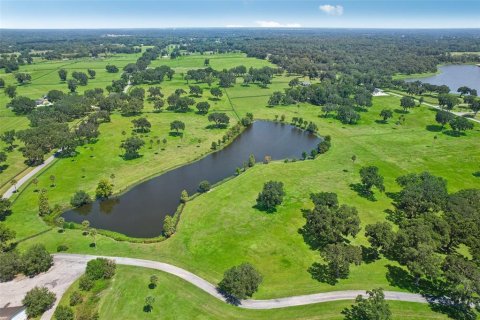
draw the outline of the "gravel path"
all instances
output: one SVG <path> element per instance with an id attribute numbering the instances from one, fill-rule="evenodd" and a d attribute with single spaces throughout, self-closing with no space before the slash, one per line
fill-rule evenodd
<path id="1" fill-rule="evenodd" d="M 19 306 L 26 292 L 36 286 L 45 286 L 54 292 L 57 296 L 57 300 L 54 306 L 42 316 L 42 319 L 50 319 L 61 297 L 72 283 L 83 273 L 87 262 L 98 256 L 75 254 L 54 254 L 54 266 L 47 272 L 32 278 L 20 277 L 10 282 L 0 283 L 0 308 Z M 347 290 L 345 291 L 335 291 L 322 293 L 265 300 L 259 300 L 247 299 L 240 302 L 239 307 L 249 309 L 270 309 L 304 305 L 341 300 L 353 300 L 359 295 L 366 295 L 365 291 L 359 290 Z M 188 271 L 170 264 L 149 260 L 119 257 L 104 257 L 115 260 L 117 264 L 149 268 L 162 271 L 176 276 L 192 284 L 205 292 L 218 299 L 227 302 L 226 298 L 217 291 L 216 286 Z M 393 300 L 422 303 L 427 303 L 427 299 L 419 294 L 400 292 L 385 291 L 386 300 Z"/>

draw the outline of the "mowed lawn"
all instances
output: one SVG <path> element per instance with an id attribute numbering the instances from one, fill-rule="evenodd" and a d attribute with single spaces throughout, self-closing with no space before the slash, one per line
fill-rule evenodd
<path id="1" fill-rule="evenodd" d="M 143 319 L 147 318 L 162 319 L 306 319 L 338 320 L 343 319 L 342 310 L 351 305 L 354 301 L 346 301 L 332 302 L 296 307 L 266 310 L 248 310 L 229 305 L 214 298 L 189 283 L 174 276 L 153 270 L 126 266 L 118 266 L 117 271 L 109 288 L 102 292 L 99 303 L 99 313 L 100 319 Z M 427 304 L 388 301 L 394 320 L 404 319 L 413 320 L 448 319 L 443 315 L 432 312 Z M 152 296 L 155 300 L 152 311 L 148 313 L 143 311 L 146 296 Z M 148 287 L 149 279 L 154 273 L 159 279 L 157 288 L 152 289 Z M 68 292 L 62 302 L 66 305 L 69 294 Z"/>
<path id="2" fill-rule="evenodd" d="M 464 136 L 454 137 L 438 131 L 434 121 L 435 112 L 424 106 L 415 108 L 408 113 L 404 125 L 394 124 L 401 114 L 397 97 L 377 97 L 368 112 L 361 112 L 362 119 L 357 126 L 343 125 L 337 119 L 320 117 L 321 111 L 319 107 L 309 105 L 266 107 L 271 92 L 286 88 L 291 77 L 276 77 L 267 90 L 253 85 L 244 87 L 239 84 L 226 90 L 226 95 L 212 107 L 216 110 L 226 110 L 233 120 L 234 112 L 241 116 L 251 111 L 257 119 L 273 119 L 284 114 L 288 122 L 294 117 L 302 117 L 319 125 L 319 134 L 332 136 L 332 149 L 314 160 L 291 163 L 276 162 L 255 167 L 188 203 L 182 215 L 177 233 L 170 239 L 156 244 L 139 244 L 115 241 L 102 235 L 97 237 L 97 248 L 90 248 L 91 238 L 76 230 L 68 230 L 62 235 L 53 230 L 19 244 L 20 250 L 34 242 L 43 242 L 54 252 L 59 244 L 66 244 L 71 252 L 138 257 L 168 262 L 185 268 L 216 284 L 228 267 L 244 262 L 252 262 L 260 271 L 265 279 L 254 298 L 260 299 L 345 289 L 369 289 L 380 286 L 386 289 L 405 290 L 389 272 L 395 268 L 395 262 L 382 260 L 352 268 L 350 277 L 333 286 L 314 280 L 308 270 L 314 262 L 322 262 L 319 253 L 309 248 L 298 231 L 305 223 L 301 210 L 312 206 L 309 196 L 311 192 L 328 191 L 338 193 L 340 202 L 357 207 L 363 225 L 387 219 L 386 210 L 393 208 L 391 199 L 384 194 L 375 193 L 376 201 L 370 201 L 359 196 L 350 185 L 359 182 L 359 169 L 365 165 L 377 165 L 384 176 L 387 192 L 399 191 L 394 179 L 406 173 L 428 171 L 447 179 L 450 193 L 465 188 L 480 188 L 480 179 L 473 174 L 480 170 L 480 133 L 478 125 Z M 115 192 L 122 190 L 140 180 L 196 158 L 209 151 L 211 141 L 221 138 L 225 130 L 206 130 L 207 118 L 196 114 L 152 113 L 148 104 L 144 114 L 153 124 L 152 132 L 146 137 L 147 145 L 141 150 L 142 158 L 130 161 L 121 159 L 119 146 L 123 138 L 122 131 L 131 132 L 131 119 L 114 113 L 111 123 L 101 125 L 99 142 L 79 148 L 79 156 L 60 160 L 41 174 L 39 188 L 47 188 L 51 205 L 66 206 L 75 190 L 84 189 L 92 194 L 99 179 L 115 173 Z M 14 203 L 13 213 L 5 222 L 15 230 L 19 239 L 44 231 L 49 227 L 37 216 L 37 195 L 31 185 L 26 187 Z M 267 214 L 254 209 L 255 200 L 264 182 L 270 180 L 284 181 L 287 196 L 275 214 Z M 168 136 L 168 123 L 174 119 L 185 121 L 187 128 L 183 139 Z M 188 87 L 177 74 L 173 81 L 166 81 L 160 85 L 167 94 L 177 86 Z M 395 117 L 385 124 L 377 121 L 382 108 L 394 109 Z M 352 239 L 353 244 L 368 245 L 362 230 L 356 239 Z M 165 150 L 158 150 L 155 137 L 168 139 Z M 56 175 L 56 187 L 50 187 L 49 175 Z M 237 64 L 247 65 L 251 59 L 246 58 Z M 211 99 L 208 93 L 197 101 Z M 153 148 L 149 150 L 149 139 L 154 140 Z M 353 164 L 351 156 L 356 155 L 357 161 Z M 82 179 L 82 167 L 86 175 Z"/>

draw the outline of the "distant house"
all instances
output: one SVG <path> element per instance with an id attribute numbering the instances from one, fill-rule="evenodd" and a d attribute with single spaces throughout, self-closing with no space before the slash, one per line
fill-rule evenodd
<path id="1" fill-rule="evenodd" d="M 306 87 L 311 85 L 311 82 L 307 81 L 303 81 L 299 84 L 302 86 Z"/>
<path id="2" fill-rule="evenodd" d="M 44 98 L 39 98 L 41 99 L 37 99 L 36 98 L 35 103 L 37 107 L 42 106 L 46 106 L 51 105 L 53 104 L 49 102 L 48 99 Z"/>

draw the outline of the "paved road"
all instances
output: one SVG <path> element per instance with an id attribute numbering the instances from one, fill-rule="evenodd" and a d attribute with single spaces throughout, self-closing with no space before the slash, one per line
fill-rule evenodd
<path id="1" fill-rule="evenodd" d="M 86 263 L 98 256 L 75 254 L 54 254 L 54 266 L 47 272 L 32 278 L 19 278 L 7 283 L 0 283 L 0 308 L 7 306 L 20 306 L 25 293 L 35 286 L 46 286 L 57 295 L 57 300 L 53 308 L 43 315 L 41 319 L 50 319 L 58 302 L 67 289 L 84 271 Z M 247 299 L 240 302 L 239 307 L 249 309 L 270 309 L 304 305 L 341 300 L 353 300 L 359 295 L 366 295 L 365 291 L 359 290 L 348 290 L 344 291 L 338 291 L 266 300 L 259 300 Z M 226 298 L 217 291 L 216 286 L 188 271 L 170 264 L 155 261 L 121 257 L 104 257 L 115 260 L 117 264 L 149 268 L 162 271 L 176 276 L 194 285 L 205 292 L 218 299 L 227 302 Z M 428 302 L 422 295 L 411 293 L 385 291 L 386 300 L 393 300 L 423 303 Z"/>
<path id="2" fill-rule="evenodd" d="M 444 111 L 447 111 L 457 116 L 462 116 L 469 115 L 472 113 L 466 112 L 458 112 L 447 110 Z M 424 105 L 434 108 L 438 110 L 443 110 L 440 106 L 431 104 L 426 102 L 423 102 Z M 403 95 L 391 92 L 387 92 L 388 94 L 399 97 L 403 97 Z M 480 120 L 474 118 L 466 117 L 468 119 L 475 122 L 480 123 Z M 416 101 L 418 101 L 417 99 Z"/>
<path id="3" fill-rule="evenodd" d="M 37 173 L 45 167 L 49 165 L 55 158 L 54 154 L 48 158 L 40 165 L 34 168 L 28 173 L 20 179 L 18 181 L 16 185 L 11 187 L 3 194 L 3 198 L 10 198 L 13 194 L 16 189 L 18 189 Z"/>

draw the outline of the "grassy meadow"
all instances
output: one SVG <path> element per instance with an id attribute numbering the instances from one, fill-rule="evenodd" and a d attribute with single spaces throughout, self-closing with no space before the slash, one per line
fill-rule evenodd
<path id="1" fill-rule="evenodd" d="M 320 107 L 305 104 L 271 107 L 266 106 L 271 92 L 285 89 L 291 77 L 276 76 L 267 89 L 260 88 L 256 85 L 242 86 L 240 82 L 224 91 L 224 96 L 219 101 L 213 101 L 207 91 L 197 101 L 209 100 L 214 110 L 227 112 L 234 123 L 236 117 L 252 111 L 256 119 L 271 119 L 285 114 L 287 122 L 297 116 L 317 124 L 321 135 L 332 135 L 332 149 L 314 160 L 291 162 L 273 162 L 267 165 L 258 164 L 246 172 L 187 203 L 175 235 L 163 242 L 148 244 L 122 242 L 103 236 L 97 236 L 97 248 L 89 247 L 92 239 L 75 229 L 59 233 L 44 223 L 37 213 L 38 194 L 33 185 L 26 185 L 14 197 L 13 214 L 6 219 L 7 226 L 16 230 L 18 239 L 37 236 L 19 243 L 20 250 L 33 243 L 44 243 L 53 253 L 60 244 L 69 246 L 68 252 L 135 257 L 163 261 L 182 267 L 214 283 L 220 281 L 226 269 L 243 262 L 252 262 L 262 273 L 264 280 L 254 298 L 261 299 L 347 289 L 370 289 L 376 287 L 400 291 L 410 290 L 405 284 L 408 275 L 393 262 L 383 259 L 351 268 L 350 276 L 334 285 L 319 282 L 308 270 L 314 262 L 321 262 L 320 254 L 307 246 L 298 230 L 305 224 L 301 210 L 313 207 L 308 194 L 323 191 L 338 193 L 340 203 L 357 207 L 363 227 L 368 224 L 387 219 L 392 200 L 387 193 L 400 190 L 394 179 L 405 174 L 429 171 L 448 180 L 448 188 L 451 193 L 466 188 L 480 188 L 480 179 L 474 174 L 480 170 L 480 125 L 459 138 L 442 131 L 435 123 L 435 112 L 426 106 L 416 107 L 405 115 L 405 123 L 395 124 L 401 115 L 400 98 L 393 96 L 375 97 L 373 106 L 361 114 L 361 119 L 357 125 L 344 125 L 332 117 L 322 117 Z M 115 192 L 120 192 L 144 179 L 197 158 L 210 151 L 211 142 L 222 137 L 226 129 L 207 129 L 207 117 L 195 113 L 177 114 L 169 112 L 154 113 L 151 105 L 147 103 L 143 114 L 152 124 L 152 131 L 143 137 L 146 142 L 138 159 L 127 161 L 121 157 L 120 142 L 131 134 L 133 117 L 124 117 L 116 113 L 112 114 L 112 122 L 101 125 L 98 142 L 79 147 L 77 157 L 59 160 L 39 174 L 38 189 L 47 188 L 50 206 L 67 207 L 74 192 L 83 188 L 92 195 L 99 180 L 114 173 Z M 261 311 L 240 310 L 217 301 L 187 284 L 168 275 L 159 274 L 160 280 L 156 306 L 151 314 L 167 318 L 260 318 L 304 318 L 341 319 L 340 311 L 350 302 L 329 303 L 281 310 Z M 132 319 L 143 317 L 142 304 L 146 294 L 149 271 L 119 267 L 119 272 L 107 294 L 101 298 L 100 314 L 115 318 L 111 313 L 132 315 Z M 237 54 L 182 57 L 176 60 L 158 59 L 151 66 L 166 64 L 178 70 L 174 79 L 160 84 L 166 97 L 178 87 L 188 88 L 180 74 L 183 69 L 202 67 L 207 56 L 213 68 L 218 69 L 241 65 L 258 67 L 269 63 Z M 286 198 L 275 214 L 267 214 L 253 208 L 257 194 L 267 180 L 279 180 L 285 184 Z M 377 165 L 385 179 L 386 194 L 375 192 L 375 201 L 363 198 L 355 190 L 355 184 L 360 182 L 359 169 L 367 165 Z M 392 309 L 398 319 L 444 319 L 424 305 L 391 302 Z M 169 135 L 169 122 L 179 119 L 187 124 L 182 138 Z M 378 114 L 385 108 L 394 109 L 394 117 L 384 124 Z M 359 245 L 368 245 L 362 230 L 353 243 Z M 56 187 L 50 187 L 49 175 L 56 175 Z M 14 120 L 19 118 L 9 114 L 5 119 Z M 356 163 L 351 161 L 352 154 L 357 156 Z M 167 138 L 167 144 L 156 142 Z M 85 61 L 85 70 L 92 67 Z M 54 82 L 59 80 L 54 71 Z M 168 301 L 177 301 L 175 307 Z"/>

